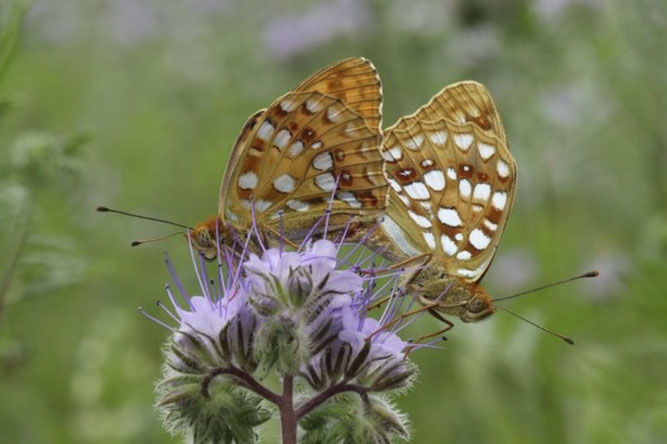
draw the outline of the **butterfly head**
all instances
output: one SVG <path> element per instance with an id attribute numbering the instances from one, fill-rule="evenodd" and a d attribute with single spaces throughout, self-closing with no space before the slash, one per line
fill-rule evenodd
<path id="1" fill-rule="evenodd" d="M 434 310 L 459 317 L 464 322 L 468 323 L 480 321 L 494 313 L 496 309 L 493 304 L 490 296 L 482 286 L 476 283 L 462 280 L 449 275 L 445 270 L 434 265 L 423 269 L 419 277 L 412 285 L 411 290 L 419 293 L 422 304 L 429 305 L 435 303 Z"/>
<path id="2" fill-rule="evenodd" d="M 491 298 L 484 288 L 480 284 L 473 283 L 469 284 L 468 293 L 472 296 L 467 299 L 464 311 L 458 315 L 463 322 L 476 322 L 484 319 L 494 313 L 496 309 L 493 304 Z"/>
<path id="3" fill-rule="evenodd" d="M 195 226 L 193 230 L 186 234 L 186 238 L 189 238 L 193 248 L 203 255 L 205 259 L 210 260 L 216 259 L 218 252 L 218 247 L 215 240 L 217 237 L 222 245 L 227 245 L 226 241 L 226 237 L 229 233 L 222 225 L 220 219 L 214 217 Z"/>

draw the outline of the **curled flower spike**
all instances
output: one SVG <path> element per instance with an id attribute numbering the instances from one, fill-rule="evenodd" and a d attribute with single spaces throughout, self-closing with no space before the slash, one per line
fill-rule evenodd
<path id="1" fill-rule="evenodd" d="M 228 247 L 219 247 L 217 268 L 213 271 L 210 264 L 191 253 L 199 289 L 195 294 L 187 292 L 168 256 L 166 263 L 178 292 L 175 296 L 168 285 L 166 291 L 172 307 L 159 304 L 169 318 L 166 322 L 147 314 L 173 333 L 166 347 L 164 376 L 158 387 L 158 406 L 170 431 L 196 437 L 195 441 L 245 442 L 257 440 L 257 427 L 273 416 L 280 416 L 282 426 L 294 428 L 287 436 L 301 435 L 304 442 L 316 442 L 323 429 L 345 441 L 385 441 L 393 437 L 408 438 L 407 420 L 389 401 L 388 396 L 409 386 L 415 374 L 415 366 L 405 357 L 408 351 L 430 344 L 413 344 L 400 338 L 398 332 L 413 320 L 399 316 L 411 306 L 411 298 L 397 290 L 400 274 L 394 273 L 378 288 L 379 278 L 372 273 L 356 271 L 374 259 L 374 255 L 357 260 L 355 264 L 348 264 L 346 255 L 340 253 L 345 240 L 306 239 L 297 251 L 284 251 L 283 247 L 268 248 L 259 254 L 247 250 L 251 239 L 243 239 L 237 252 Z M 387 301 L 382 312 L 372 316 L 368 314 L 380 299 Z M 342 409 L 355 413 L 350 415 L 327 415 L 328 409 Z M 282 391 L 264 381 L 282 381 Z M 278 378 L 265 378 L 274 373 Z"/>

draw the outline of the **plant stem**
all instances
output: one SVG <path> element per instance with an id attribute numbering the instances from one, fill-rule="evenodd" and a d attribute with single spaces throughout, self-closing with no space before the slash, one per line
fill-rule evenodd
<path id="1" fill-rule="evenodd" d="M 293 401 L 293 375 L 285 375 L 283 379 L 283 392 L 280 400 L 278 404 L 281 422 L 282 444 L 297 444 L 297 417 Z"/>
<path id="2" fill-rule="evenodd" d="M 261 384 L 248 373 L 240 369 L 233 366 L 225 368 L 218 368 L 214 369 L 202 380 L 201 387 L 201 394 L 205 397 L 209 397 L 208 387 L 210 383 L 216 376 L 224 374 L 230 375 L 236 378 L 245 387 L 273 403 L 279 404 L 283 398 Z"/>
<path id="3" fill-rule="evenodd" d="M 1 319 L 5 306 L 6 295 L 9 291 L 10 285 L 18 266 L 20 258 L 23 253 L 30 230 L 32 215 L 30 211 L 21 225 L 21 230 L 18 235 L 17 245 L 8 265 L 0 281 L 0 317 Z"/>
<path id="4" fill-rule="evenodd" d="M 295 418 L 300 419 L 311 411 L 330 398 L 340 393 L 351 391 L 358 393 L 361 398 L 365 401 L 368 399 L 368 389 L 365 387 L 357 385 L 341 383 L 334 385 L 321 392 L 306 402 L 297 409 Z"/>

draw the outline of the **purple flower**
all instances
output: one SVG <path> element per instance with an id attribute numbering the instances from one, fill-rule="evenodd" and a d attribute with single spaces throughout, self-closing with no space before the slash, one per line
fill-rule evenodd
<path id="1" fill-rule="evenodd" d="M 165 350 L 166 365 L 164 378 L 158 389 L 166 423 L 171 430 L 186 430 L 218 437 L 223 441 L 232 435 L 237 442 L 254 433 L 251 429 L 270 417 L 265 402 L 281 405 L 283 398 L 256 379 L 254 375 L 276 373 L 283 381 L 304 380 L 311 389 L 301 391 L 300 397 L 312 395 L 297 408 L 302 416 L 315 412 L 317 406 L 338 393 L 355 390 L 362 398 L 359 413 L 348 417 L 365 425 L 359 429 L 374 436 L 406 435 L 405 420 L 377 394 L 404 388 L 410 384 L 416 368 L 406 358 L 408 351 L 431 344 L 415 344 L 402 340 L 398 332 L 417 317 L 402 318 L 401 313 L 410 309 L 410 300 L 398 288 L 399 272 L 395 272 L 386 283 L 376 290 L 378 276 L 370 270 L 362 271 L 362 267 L 376 256 L 362 256 L 354 263 L 346 263 L 350 254 L 340 259 L 342 242 L 307 239 L 297 251 L 285 251 L 281 248 L 271 248 L 260 252 L 236 251 L 221 245 L 216 255 L 219 261 L 215 270 L 203 257 L 197 258 L 190 249 L 199 288 L 194 296 L 185 289 L 168 257 L 166 263 L 180 297 L 176 297 L 167 285 L 166 290 L 173 309 L 158 304 L 173 321 L 167 323 L 145 313 L 149 317 L 172 331 L 172 338 Z M 376 423 L 371 417 L 393 422 L 393 432 L 363 428 Z M 255 413 L 248 430 L 232 429 L 228 424 L 244 423 L 249 410 Z M 377 318 L 369 316 L 373 305 L 383 306 Z M 357 430 L 353 424 L 340 430 Z M 348 396 L 335 402 L 349 402 Z"/>

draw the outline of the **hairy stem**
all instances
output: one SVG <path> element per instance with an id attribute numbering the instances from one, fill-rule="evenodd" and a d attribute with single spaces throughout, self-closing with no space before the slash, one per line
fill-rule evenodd
<path id="1" fill-rule="evenodd" d="M 285 375 L 283 379 L 283 392 L 279 404 L 278 404 L 280 413 L 282 440 L 282 444 L 297 444 L 297 415 L 294 407 L 293 398 L 294 394 L 293 387 L 293 375 Z"/>
<path id="2" fill-rule="evenodd" d="M 350 391 L 358 393 L 362 400 L 366 401 L 368 398 L 368 389 L 365 387 L 357 385 L 344 383 L 340 383 L 330 387 L 316 395 L 296 410 L 296 418 L 300 419 L 327 400 L 336 395 L 341 393 Z"/>
<path id="3" fill-rule="evenodd" d="M 211 395 L 208 390 L 209 383 L 217 376 L 225 374 L 235 377 L 243 386 L 269 401 L 275 404 L 279 404 L 281 400 L 281 396 L 262 385 L 248 373 L 236 367 L 231 366 L 229 367 L 220 367 L 212 370 L 203 378 L 201 385 L 201 395 L 207 398 Z"/>

